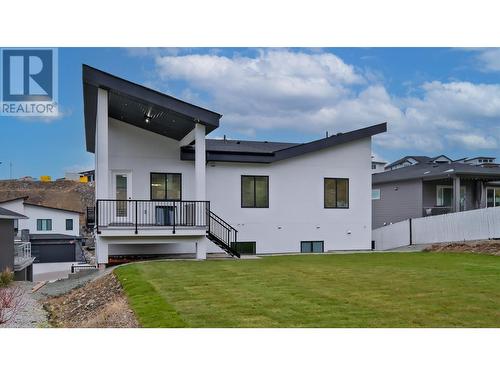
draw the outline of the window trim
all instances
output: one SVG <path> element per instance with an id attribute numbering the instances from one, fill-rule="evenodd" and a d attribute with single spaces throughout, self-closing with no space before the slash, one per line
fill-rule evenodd
<path id="1" fill-rule="evenodd" d="M 323 197 L 324 205 L 324 209 L 349 209 L 350 207 L 350 187 L 349 178 L 337 177 L 324 177 L 323 186 L 324 193 Z M 343 207 L 338 207 L 337 202 L 336 200 L 335 205 L 335 207 L 326 206 L 326 193 L 325 184 L 326 180 L 331 180 L 329 179 L 338 180 L 343 180 L 347 181 L 347 206 Z M 336 183 L 335 189 L 336 189 L 335 193 L 336 199 L 337 197 L 338 186 Z"/>
<path id="2" fill-rule="evenodd" d="M 240 186 L 241 198 L 240 202 L 241 204 L 241 208 L 269 208 L 269 203 L 270 199 L 269 192 L 270 180 L 268 175 L 241 175 L 240 183 L 241 187 Z M 258 177 L 265 177 L 267 180 L 267 205 L 265 206 L 256 206 L 257 202 L 256 195 L 255 178 Z M 244 206 L 243 203 L 243 179 L 246 177 L 252 177 L 254 180 L 254 205 L 252 206 Z"/>
<path id="3" fill-rule="evenodd" d="M 37 231 L 52 231 L 53 226 L 52 225 L 52 219 L 37 219 Z M 45 221 L 48 223 L 50 223 L 50 229 L 43 229 L 43 225 L 42 222 Z M 48 228 L 49 226 L 47 225 L 46 227 Z"/>
<path id="4" fill-rule="evenodd" d="M 65 230 L 68 231 L 73 231 L 74 229 L 74 220 L 71 218 L 67 219 L 65 219 Z M 68 222 L 72 223 L 71 224 L 71 227 L 72 228 L 68 229 Z"/>
<path id="5" fill-rule="evenodd" d="M 153 201 L 182 201 L 182 173 L 170 172 L 150 172 L 150 200 Z M 174 175 L 179 175 L 180 177 L 180 198 L 178 199 L 153 199 L 153 194 L 152 189 L 153 191 L 152 180 L 152 175 L 155 174 L 160 174 L 165 175 L 169 174 Z M 165 197 L 167 194 L 167 185 L 165 180 Z"/>
<path id="6" fill-rule="evenodd" d="M 315 241 L 309 240 L 305 240 L 307 241 L 300 241 L 300 245 L 299 252 L 302 254 L 319 254 L 321 253 L 314 253 L 313 251 L 309 252 L 302 252 L 302 244 L 305 243 L 311 243 L 311 249 L 313 248 L 312 243 L 317 242 L 321 243 L 322 245 L 322 250 L 321 254 L 326 253 L 325 252 L 324 244 L 324 240 L 313 240 Z"/>

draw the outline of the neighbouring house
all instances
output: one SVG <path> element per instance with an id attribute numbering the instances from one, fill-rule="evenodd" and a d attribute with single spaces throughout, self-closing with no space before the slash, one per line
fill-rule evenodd
<path id="1" fill-rule="evenodd" d="M 27 217 L 25 220 L 15 221 L 15 231 L 18 238 L 24 243 L 29 242 L 31 247 L 31 252 L 35 259 L 35 263 L 72 262 L 81 260 L 80 227 L 80 212 L 30 203 L 26 200 L 29 198 L 25 196 L 0 202 L 0 207 L 17 212 Z"/>
<path id="2" fill-rule="evenodd" d="M 15 222 L 19 220 L 26 220 L 27 217 L 16 212 L 0 207 L 0 272 L 9 269 L 14 272 L 15 280 L 22 281 L 33 281 L 33 263 L 34 259 L 31 255 L 29 243 L 24 243 L 19 241 L 15 241 L 16 232 L 15 229 Z"/>
<path id="3" fill-rule="evenodd" d="M 493 157 L 486 157 L 466 158 L 454 160 L 444 155 L 440 155 L 436 157 L 418 156 L 406 156 L 386 166 L 384 172 L 373 174 L 372 179 L 372 226 L 376 228 L 406 219 L 489 207 L 500 206 L 500 168 Z"/>
<path id="4" fill-rule="evenodd" d="M 263 254 L 297 252 L 313 253 L 334 250 L 371 249 L 371 207 L 370 203 L 371 159 L 371 136 L 387 131 L 385 123 L 300 144 L 279 142 L 266 142 L 220 139 L 206 139 L 207 135 L 219 127 L 220 114 L 191 104 L 84 65 L 83 78 L 86 150 L 95 154 L 96 204 L 91 223 L 95 225 L 97 262 L 102 266 L 115 256 L 145 256 L 155 254 L 178 254 L 195 253 L 198 259 L 205 259 L 207 252 L 226 252 L 237 257 L 241 253 Z"/>
<path id="5" fill-rule="evenodd" d="M 385 167 L 387 164 L 387 162 L 385 161 L 377 160 L 373 155 L 371 164 L 372 174 L 377 173 L 383 172 L 385 171 Z"/>

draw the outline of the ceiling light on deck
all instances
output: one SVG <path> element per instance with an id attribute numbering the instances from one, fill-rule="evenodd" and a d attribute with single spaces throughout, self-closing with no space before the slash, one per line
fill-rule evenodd
<path id="1" fill-rule="evenodd" d="M 145 115 L 144 120 L 145 118 L 145 123 L 148 124 L 149 124 L 152 118 L 151 116 L 147 115 Z"/>

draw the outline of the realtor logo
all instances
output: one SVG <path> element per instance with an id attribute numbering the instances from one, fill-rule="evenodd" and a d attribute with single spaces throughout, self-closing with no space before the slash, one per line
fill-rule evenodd
<path id="1" fill-rule="evenodd" d="M 57 49 L 49 48 L 37 48 L 33 49 L 1 49 L 1 71 L 0 114 L 6 116 L 57 116 L 58 112 L 57 103 L 58 98 L 57 73 Z"/>

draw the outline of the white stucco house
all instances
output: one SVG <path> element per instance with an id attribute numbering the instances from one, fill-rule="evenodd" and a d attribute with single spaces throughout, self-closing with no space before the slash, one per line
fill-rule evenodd
<path id="1" fill-rule="evenodd" d="M 0 207 L 16 212 L 27 217 L 27 219 L 16 221 L 17 229 L 19 234 L 24 229 L 28 229 L 30 234 L 60 234 L 72 236 L 79 236 L 80 220 L 80 213 L 76 211 L 68 210 L 30 203 L 27 201 L 28 197 L 26 196 L 0 202 Z"/>
<path id="2" fill-rule="evenodd" d="M 207 252 L 226 252 L 237 257 L 241 253 L 263 254 L 371 249 L 371 136 L 387 131 L 385 123 L 331 136 L 303 144 L 207 139 L 207 135 L 218 127 L 221 115 L 84 65 L 83 80 L 86 144 L 87 150 L 95 154 L 96 199 L 95 214 L 96 254 L 99 265 L 105 265 L 112 256 L 133 255 L 196 253 L 197 259 L 205 259 Z"/>

